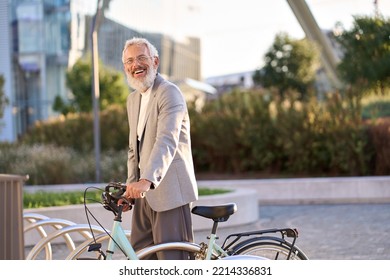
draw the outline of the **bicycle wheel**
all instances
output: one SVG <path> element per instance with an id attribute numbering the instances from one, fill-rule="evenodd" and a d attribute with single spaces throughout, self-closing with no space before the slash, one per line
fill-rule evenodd
<path id="1" fill-rule="evenodd" d="M 271 240 L 269 241 L 259 241 L 251 243 L 243 244 L 241 247 L 240 244 L 234 248 L 235 254 L 233 255 L 250 255 L 263 257 L 272 260 L 308 260 L 307 256 L 298 248 L 296 246 L 292 247 L 288 244 Z"/>

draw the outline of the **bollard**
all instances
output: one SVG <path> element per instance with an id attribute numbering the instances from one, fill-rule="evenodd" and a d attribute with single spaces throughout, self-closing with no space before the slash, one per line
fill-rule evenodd
<path id="1" fill-rule="evenodd" d="M 5 174 L 0 174 L 0 223 L 1 227 L 0 232 L 0 260 L 24 260 L 24 242 L 23 219 L 23 191 L 24 183 L 28 178 L 28 176 L 11 175 Z"/>

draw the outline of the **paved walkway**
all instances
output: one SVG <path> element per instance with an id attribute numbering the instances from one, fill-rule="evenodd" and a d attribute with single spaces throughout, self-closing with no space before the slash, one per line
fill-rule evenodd
<path id="1" fill-rule="evenodd" d="M 297 228 L 299 232 L 299 237 L 296 244 L 305 252 L 310 259 L 317 260 L 390 260 L 390 204 L 334 204 L 330 205 L 303 205 L 259 206 L 260 220 L 255 224 L 243 226 L 239 228 L 226 228 L 219 231 L 222 240 L 229 232 L 245 230 L 250 230 L 281 227 L 288 227 Z M 196 232 L 196 239 L 205 234 L 204 232 Z"/>
<path id="2" fill-rule="evenodd" d="M 333 204 L 331 205 L 307 205 L 259 206 L 260 220 L 253 224 L 241 226 L 237 228 L 221 228 L 218 232 L 221 243 L 229 233 L 251 230 L 280 227 L 290 227 L 299 229 L 299 237 L 297 240 L 297 246 L 301 248 L 308 256 L 311 260 L 390 260 L 390 204 Z M 64 259 L 68 252 L 65 246 L 53 246 L 53 259 Z M 196 231 L 195 236 L 196 242 L 204 241 L 209 231 Z"/>

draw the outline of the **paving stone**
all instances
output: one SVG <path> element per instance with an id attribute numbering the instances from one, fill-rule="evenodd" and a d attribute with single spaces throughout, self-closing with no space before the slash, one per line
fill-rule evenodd
<path id="1" fill-rule="evenodd" d="M 285 205 L 263 206 L 259 206 L 260 218 L 258 222 L 238 227 L 228 227 L 217 230 L 221 243 L 229 233 L 269 228 L 282 227 L 288 227 L 297 228 L 299 232 L 299 236 L 296 245 L 305 252 L 310 259 L 315 260 L 390 260 L 390 204 L 331 204 L 329 205 Z M 53 245 L 53 259 L 64 259 L 69 252 L 65 245 Z M 195 234 L 195 242 L 207 241 L 205 238 L 209 232 L 207 231 L 197 231 Z M 27 251 L 32 248 L 26 248 L 26 253 Z"/>

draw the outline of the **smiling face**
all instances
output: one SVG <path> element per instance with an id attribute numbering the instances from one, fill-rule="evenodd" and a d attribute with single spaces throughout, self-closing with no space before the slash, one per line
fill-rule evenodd
<path id="1" fill-rule="evenodd" d="M 124 69 L 126 74 L 128 84 L 133 88 L 141 92 L 144 92 L 152 85 L 156 75 L 159 62 L 159 57 L 151 57 L 148 48 L 143 44 L 139 45 L 135 44 L 136 45 L 131 45 L 126 48 L 123 54 Z"/>

